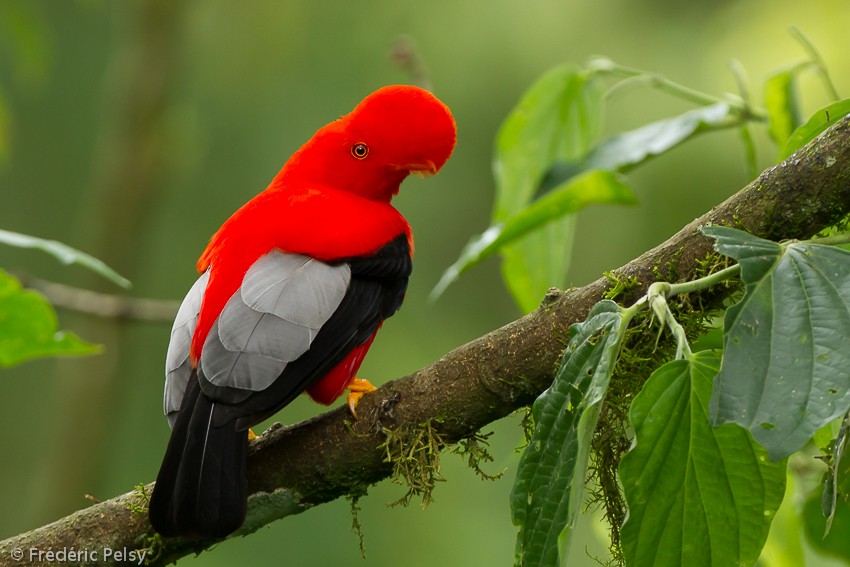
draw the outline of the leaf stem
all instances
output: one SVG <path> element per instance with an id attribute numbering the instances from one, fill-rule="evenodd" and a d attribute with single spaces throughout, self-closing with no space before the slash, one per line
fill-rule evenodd
<path id="1" fill-rule="evenodd" d="M 687 293 L 707 288 L 736 276 L 740 271 L 740 264 L 735 264 L 724 269 L 699 279 L 676 284 L 660 281 L 650 285 L 645 295 L 640 298 L 628 308 L 623 308 L 623 322 L 620 328 L 623 334 L 633 316 L 645 308 L 650 307 L 661 325 L 668 327 L 676 339 L 677 343 L 676 359 L 684 358 L 691 359 L 693 355 L 684 328 L 675 318 L 667 302 L 667 298 L 683 293 Z"/>
<path id="2" fill-rule="evenodd" d="M 660 74 L 649 72 L 639 69 L 619 64 L 610 59 L 602 57 L 598 57 L 590 60 L 588 64 L 589 69 L 599 72 L 624 77 L 633 81 L 640 81 L 645 82 L 660 90 L 701 105 L 709 105 L 726 101 L 717 97 L 677 83 Z"/>
<path id="3" fill-rule="evenodd" d="M 824 60 L 810 39 L 796 26 L 790 26 L 789 31 L 808 53 L 817 70 L 818 74 L 820 75 L 829 94 L 835 100 L 840 100 L 841 98 L 829 74 Z"/>
<path id="4" fill-rule="evenodd" d="M 749 79 L 746 70 L 741 62 L 736 59 L 731 59 L 728 64 L 729 69 L 732 74 L 737 86 L 740 97 L 745 105 L 749 107 L 751 104 L 751 97 L 749 89 Z"/>
<path id="5" fill-rule="evenodd" d="M 695 280 L 673 284 L 669 284 L 670 287 L 666 295 L 669 297 L 679 294 L 702 290 L 737 276 L 740 271 L 740 264 L 735 264 L 724 269 L 701 278 Z"/>
<path id="6" fill-rule="evenodd" d="M 740 121 L 746 122 L 752 120 L 766 121 L 767 113 L 763 110 L 751 106 L 748 101 L 739 96 L 730 94 L 724 97 L 720 97 L 691 88 L 671 80 L 663 75 L 619 64 L 607 58 L 599 57 L 591 59 L 588 63 L 588 68 L 592 71 L 625 78 L 610 88 L 606 96 L 610 96 L 622 88 L 635 84 L 647 84 L 661 91 L 691 102 L 705 106 L 720 103 L 726 103 L 736 110 Z"/>
<path id="7" fill-rule="evenodd" d="M 677 347 L 675 358 L 678 360 L 684 358 L 691 359 L 693 354 L 687 339 L 686 333 L 682 325 L 678 323 L 669 306 L 666 298 L 670 296 L 673 285 L 667 282 L 657 282 L 649 286 L 646 297 L 653 311 L 654 316 L 658 319 L 660 324 L 669 328 L 676 339 Z"/>

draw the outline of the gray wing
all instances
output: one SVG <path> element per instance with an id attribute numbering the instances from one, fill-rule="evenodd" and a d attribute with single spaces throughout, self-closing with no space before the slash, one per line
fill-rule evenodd
<path id="1" fill-rule="evenodd" d="M 232 403 L 242 401 L 252 393 L 266 389 L 283 371 L 287 364 L 297 359 L 307 351 L 319 330 L 337 309 L 346 293 L 351 279 L 350 267 L 346 264 L 332 266 L 307 256 L 283 253 L 276 250 L 263 256 L 249 268 L 239 289 L 228 301 L 205 341 L 200 360 L 201 388 L 212 399 Z"/>
<path id="2" fill-rule="evenodd" d="M 197 323 L 202 301 L 209 277 L 208 269 L 198 279 L 186 295 L 176 315 L 172 330 L 166 358 L 166 374 L 163 404 L 163 408 L 172 429 L 193 369 L 189 360 L 191 343 Z"/>

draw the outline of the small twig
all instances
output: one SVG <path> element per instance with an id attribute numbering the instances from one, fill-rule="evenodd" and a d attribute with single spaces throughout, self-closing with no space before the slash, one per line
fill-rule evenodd
<path id="1" fill-rule="evenodd" d="M 390 58 L 394 65 L 409 75 L 413 84 L 420 87 L 428 90 L 432 89 L 428 71 L 423 59 L 417 49 L 413 40 L 410 36 L 403 35 L 396 38 L 393 43 L 390 53 Z"/>
<path id="2" fill-rule="evenodd" d="M 824 60 L 821 55 L 812 42 L 800 29 L 795 26 L 790 26 L 789 31 L 808 53 L 820 76 L 829 95 L 835 100 L 840 100 L 841 98 L 829 74 Z"/>
<path id="3" fill-rule="evenodd" d="M 46 297 L 54 306 L 106 318 L 143 320 L 158 322 L 172 322 L 181 302 L 174 300 L 164 300 L 144 298 L 137 298 L 101 293 L 18 274 L 18 278 L 25 287 L 38 291 Z"/>
<path id="4" fill-rule="evenodd" d="M 616 77 L 621 77 L 630 82 L 636 82 L 640 84 L 647 84 L 661 91 L 703 106 L 707 106 L 721 102 L 727 102 L 723 99 L 677 83 L 658 73 L 650 72 L 619 64 L 605 57 L 593 57 L 588 64 L 588 68 L 593 71 L 606 73 Z"/>

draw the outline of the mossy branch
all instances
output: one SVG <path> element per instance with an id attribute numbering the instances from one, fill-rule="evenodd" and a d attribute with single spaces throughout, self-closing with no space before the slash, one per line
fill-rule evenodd
<path id="1" fill-rule="evenodd" d="M 590 307 L 603 297 L 613 282 L 609 275 L 574 291 L 550 291 L 537 311 L 458 348 L 419 371 L 390 382 L 363 399 L 357 410 L 361 421 L 353 422 L 345 409 L 339 409 L 290 427 L 274 426 L 252 444 L 249 457 L 249 514 L 245 526 L 235 535 L 245 535 L 270 522 L 345 495 L 361 496 L 366 487 L 392 475 L 393 465 L 387 461 L 387 431 L 409 431 L 426 422 L 442 444 L 467 438 L 489 423 L 531 403 L 550 384 L 564 348 L 563 338 L 570 324 L 583 320 Z M 629 282 L 617 299 L 629 305 L 662 273 L 673 281 L 683 281 L 704 274 L 705 259 L 712 254 L 712 242 L 696 230 L 707 223 L 731 225 L 772 240 L 809 237 L 850 214 L 850 117 L 846 117 L 786 161 L 762 173 L 755 181 L 657 247 L 615 271 L 619 280 Z M 163 540 L 153 536 L 146 515 L 145 494 L 151 486 L 88 507 L 56 522 L 0 542 L 0 561 L 5 562 L 13 549 L 74 547 L 78 549 L 150 549 L 150 564 L 159 565 L 199 551 L 215 542 L 176 538 Z"/>

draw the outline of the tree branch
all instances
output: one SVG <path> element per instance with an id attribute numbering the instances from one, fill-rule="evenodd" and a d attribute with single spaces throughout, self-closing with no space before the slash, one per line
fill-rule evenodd
<path id="1" fill-rule="evenodd" d="M 368 486 L 391 475 L 392 467 L 385 459 L 388 430 L 402 436 L 430 423 L 443 442 L 453 442 L 473 434 L 483 426 L 531 403 L 550 383 L 561 356 L 568 326 L 583 319 L 592 305 L 600 300 L 611 282 L 604 277 L 586 286 L 565 292 L 551 290 L 536 311 L 452 351 L 421 370 L 388 383 L 364 398 L 358 407 L 360 421 L 353 422 L 343 407 L 292 427 L 273 426 L 250 446 L 248 477 L 250 497 L 248 519 L 238 535 L 249 533 L 272 521 L 348 494 L 361 496 Z M 617 270 L 624 277 L 635 277 L 641 284 L 624 301 L 636 299 L 662 273 L 672 281 L 689 280 L 712 251 L 712 242 L 698 233 L 698 227 L 710 223 L 731 225 L 770 239 L 806 238 L 839 221 L 850 212 L 850 115 L 787 160 L 761 174 L 756 180 L 655 248 Z M 215 542 L 182 539 L 152 540 L 143 491 L 135 491 L 92 506 L 46 526 L 0 542 L 0 559 L 5 560 L 13 549 L 50 549 L 140 549 L 154 543 L 151 554 L 159 554 L 152 564 L 159 565 L 207 547 Z M 97 564 L 115 564 L 105 559 Z"/>
<path id="2" fill-rule="evenodd" d="M 171 300 L 129 297 L 121 295 L 102 293 L 32 277 L 26 274 L 15 274 L 23 286 L 39 292 L 46 297 L 54 307 L 60 307 L 99 317 L 114 319 L 129 319 L 172 323 L 181 302 L 178 300 Z"/>

